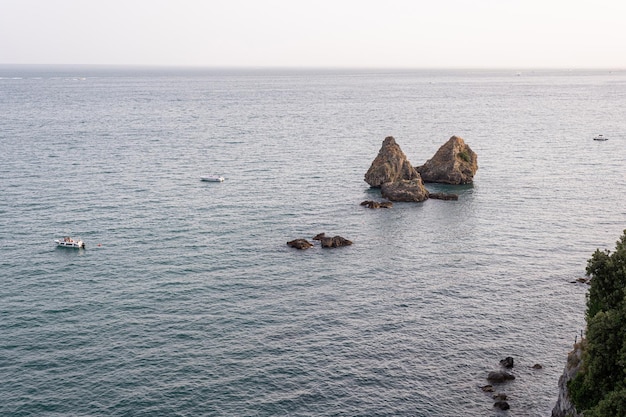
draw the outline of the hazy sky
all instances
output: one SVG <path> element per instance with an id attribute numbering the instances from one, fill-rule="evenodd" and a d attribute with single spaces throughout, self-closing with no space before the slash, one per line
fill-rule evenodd
<path id="1" fill-rule="evenodd" d="M 308 0 L 223 0 L 0 0 L 0 63 L 45 64 L 106 64 L 202 66 L 375 67 L 501 67 L 517 68 L 540 67 L 597 67 L 626 68 L 626 0 L 378 0 Z"/>

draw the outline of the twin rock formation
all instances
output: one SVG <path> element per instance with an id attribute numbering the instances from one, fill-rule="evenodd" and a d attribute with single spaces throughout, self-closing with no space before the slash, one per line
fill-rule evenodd
<path id="1" fill-rule="evenodd" d="M 473 182 L 473 177 L 477 170 L 477 156 L 464 142 L 462 138 L 453 136 L 438 150 L 434 156 L 423 165 L 418 167 L 413 167 L 393 137 L 389 136 L 383 142 L 381 149 L 365 175 L 365 180 L 371 187 L 380 188 L 382 197 L 391 201 L 412 202 L 420 202 L 429 198 L 454 199 L 453 196 L 439 193 L 431 195 L 424 186 L 424 182 L 431 182 L 451 184 L 469 184 Z"/>

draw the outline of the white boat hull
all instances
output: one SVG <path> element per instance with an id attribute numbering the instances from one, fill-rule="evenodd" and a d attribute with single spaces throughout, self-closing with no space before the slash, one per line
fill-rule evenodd
<path id="1" fill-rule="evenodd" d="M 76 241 L 72 240 L 64 240 L 58 239 L 54 241 L 56 243 L 58 247 L 73 248 L 78 248 L 76 249 L 85 248 L 85 243 L 81 240 Z"/>
<path id="2" fill-rule="evenodd" d="M 202 181 L 211 182 L 223 182 L 224 180 L 224 178 L 220 176 L 204 176 L 200 178 Z"/>

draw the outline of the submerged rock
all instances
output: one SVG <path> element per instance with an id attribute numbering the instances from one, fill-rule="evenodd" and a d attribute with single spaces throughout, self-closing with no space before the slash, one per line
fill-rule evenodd
<path id="1" fill-rule="evenodd" d="M 336 236 L 332 237 L 324 237 L 320 239 L 321 246 L 324 248 L 333 248 L 351 245 L 353 244 L 353 242 L 340 236 Z"/>
<path id="2" fill-rule="evenodd" d="M 505 393 L 498 393 L 493 395 L 493 399 L 499 401 L 504 401 L 508 399 L 508 395 Z"/>
<path id="3" fill-rule="evenodd" d="M 437 192 L 439 193 L 429 193 L 428 196 L 430 199 L 449 200 L 458 200 L 459 196 L 456 194 L 452 194 Z"/>
<path id="4" fill-rule="evenodd" d="M 424 182 L 428 182 L 454 184 L 469 184 L 473 182 L 473 178 L 478 168 L 477 161 L 477 155 L 471 149 L 460 137 L 452 136 L 445 144 L 441 146 L 434 156 L 421 166 L 416 168 Z"/>
<path id="5" fill-rule="evenodd" d="M 510 406 L 508 402 L 506 401 L 496 401 L 494 404 L 494 408 L 496 408 L 502 410 L 509 410 L 510 408 Z"/>
<path id="6" fill-rule="evenodd" d="M 372 209 L 381 208 L 392 208 L 394 203 L 390 202 L 378 202 L 370 200 L 367 200 L 360 203 L 361 206 L 365 206 Z"/>
<path id="7" fill-rule="evenodd" d="M 491 382 L 500 383 L 515 379 L 515 376 L 505 371 L 493 371 L 488 373 L 487 380 Z"/>
<path id="8" fill-rule="evenodd" d="M 429 194 L 419 177 L 411 180 L 401 180 L 394 182 L 388 182 L 381 185 L 381 193 L 382 197 L 392 201 L 407 202 L 421 202 L 426 200 L 429 198 Z"/>
<path id="9" fill-rule="evenodd" d="M 353 242 L 340 236 L 328 237 L 325 236 L 325 233 L 320 233 L 314 237 L 313 236 L 313 240 L 318 240 L 323 248 L 332 248 L 345 246 L 352 245 Z"/>
<path id="10" fill-rule="evenodd" d="M 286 244 L 299 250 L 306 249 L 313 247 L 313 244 L 309 242 L 305 239 L 296 239 L 288 242 Z"/>
<path id="11" fill-rule="evenodd" d="M 364 180 L 372 187 L 381 187 L 382 184 L 402 180 L 413 180 L 421 177 L 416 170 L 411 164 L 402 150 L 393 137 L 390 136 L 385 138 L 377 156 L 372 163 L 365 176 Z"/>
<path id="12" fill-rule="evenodd" d="M 509 369 L 514 367 L 514 359 L 511 357 L 507 357 L 504 359 L 500 360 L 500 364 L 505 368 L 509 368 Z"/>

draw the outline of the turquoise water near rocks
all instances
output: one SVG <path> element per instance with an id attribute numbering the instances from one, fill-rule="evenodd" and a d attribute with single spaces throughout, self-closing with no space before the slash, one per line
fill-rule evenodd
<path id="1" fill-rule="evenodd" d="M 480 386 L 504 356 L 514 356 L 516 380 L 499 389 L 509 394 L 510 416 L 548 416 L 557 396 L 557 381 L 575 338 L 584 324 L 586 286 L 570 282 L 583 275 L 586 262 L 596 248 L 610 249 L 626 227 L 626 118 L 626 71 L 500 71 L 235 70 L 0 66 L 0 367 L 0 414 L 10 416 L 194 416 L 359 415 L 418 416 L 499 415 Z M 479 169 L 473 186 L 429 186 L 433 190 L 459 193 L 459 200 L 395 204 L 391 210 L 368 210 L 358 203 L 381 196 L 362 180 L 387 135 L 393 135 L 414 166 L 424 163 L 452 135 L 460 135 L 478 155 Z M 288 240 L 312 237 L 321 232 L 351 239 L 355 245 L 338 249 L 297 251 L 285 245 Z M 68 233 L 86 240 L 87 250 L 56 249 L 52 240 Z M 203 174 L 223 174 L 224 183 L 200 182 Z M 605 143 L 591 140 L 598 133 L 610 138 Z"/>

